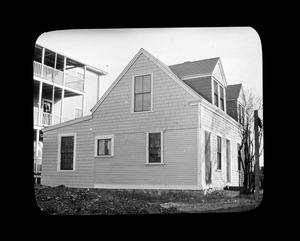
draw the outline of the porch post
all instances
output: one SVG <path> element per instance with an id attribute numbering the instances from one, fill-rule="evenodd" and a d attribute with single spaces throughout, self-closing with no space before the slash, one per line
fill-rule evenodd
<path id="1" fill-rule="evenodd" d="M 38 146 L 40 131 L 38 128 L 36 131 L 36 138 L 35 153 L 34 168 L 34 172 L 38 171 L 37 170 L 38 154 Z"/>
<path id="2" fill-rule="evenodd" d="M 38 110 L 38 126 L 41 126 L 42 124 L 42 102 L 41 104 L 42 100 L 42 89 L 43 83 L 44 82 L 40 81 L 39 91 L 39 95 Z"/>
<path id="3" fill-rule="evenodd" d="M 63 73 L 63 80 L 62 85 L 66 84 L 65 83 L 65 78 L 66 64 L 66 56 L 64 56 L 64 60 Z"/>
<path id="4" fill-rule="evenodd" d="M 60 118 L 60 123 L 62 123 L 63 117 L 63 108 L 64 94 L 64 89 L 62 89 L 61 99 L 61 103 Z"/>
<path id="5" fill-rule="evenodd" d="M 41 62 L 42 66 L 41 71 L 41 77 L 43 77 L 44 62 L 45 52 L 45 48 L 42 48 L 42 58 Z"/>
<path id="6" fill-rule="evenodd" d="M 52 96 L 52 104 L 51 119 L 51 125 L 55 124 L 54 123 L 53 121 L 54 119 L 54 100 L 55 86 L 53 82 Z"/>

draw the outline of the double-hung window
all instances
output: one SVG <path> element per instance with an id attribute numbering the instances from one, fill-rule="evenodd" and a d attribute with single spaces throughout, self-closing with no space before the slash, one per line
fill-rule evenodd
<path id="1" fill-rule="evenodd" d="M 222 168 L 222 149 L 221 144 L 222 146 L 222 140 L 220 136 L 217 136 L 217 170 L 221 170 Z"/>
<path id="2" fill-rule="evenodd" d="M 75 160 L 76 140 L 76 135 L 74 134 L 68 134 L 64 135 L 64 134 L 59 136 L 59 156 L 58 167 L 58 171 L 74 171 L 75 169 Z"/>
<path id="3" fill-rule="evenodd" d="M 114 135 L 103 135 L 101 136 L 96 136 L 95 139 L 95 157 L 110 157 L 114 156 Z"/>
<path id="4" fill-rule="evenodd" d="M 152 111 L 152 85 L 151 74 L 146 74 L 148 75 L 135 76 L 134 79 L 134 112 Z"/>
<path id="5" fill-rule="evenodd" d="M 220 106 L 223 111 L 224 111 L 225 107 L 225 105 L 224 102 L 225 104 L 224 99 L 224 88 L 222 86 L 218 86 L 220 87 Z"/>
<path id="6" fill-rule="evenodd" d="M 148 138 L 147 153 L 147 163 L 149 164 L 156 163 L 163 164 L 163 142 L 162 133 L 160 132 L 156 133 L 148 133 L 147 138 Z"/>
<path id="7" fill-rule="evenodd" d="M 219 99 L 218 88 L 218 84 L 215 80 L 214 82 L 214 106 L 215 104 L 218 108 L 219 104 L 218 99 Z"/>

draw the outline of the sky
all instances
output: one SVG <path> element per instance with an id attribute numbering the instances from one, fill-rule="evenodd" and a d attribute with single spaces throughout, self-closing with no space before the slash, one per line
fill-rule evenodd
<path id="1" fill-rule="evenodd" d="M 130 29 L 89 29 L 65 30 L 46 32 L 40 35 L 36 42 L 60 53 L 107 72 L 109 73 L 105 76 L 100 78 L 100 98 L 141 48 L 144 49 L 167 65 L 182 63 L 186 61 L 193 61 L 220 56 L 226 78 L 228 85 L 242 83 L 245 91 L 249 91 L 262 98 L 262 51 L 260 38 L 257 32 L 251 27 L 223 27 L 221 28 L 152 28 Z"/>

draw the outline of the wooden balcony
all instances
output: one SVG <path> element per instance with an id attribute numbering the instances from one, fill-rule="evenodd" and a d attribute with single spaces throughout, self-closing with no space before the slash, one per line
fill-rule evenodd
<path id="1" fill-rule="evenodd" d="M 41 112 L 41 123 L 39 123 L 39 110 L 36 108 L 34 108 L 34 125 L 37 126 L 44 126 L 44 127 L 53 125 L 61 123 L 66 121 L 71 120 L 71 119 L 61 116 L 56 115 L 49 113 Z"/>
<path id="2" fill-rule="evenodd" d="M 61 85 L 80 91 L 84 91 L 84 80 L 77 76 L 74 76 L 65 72 L 58 70 L 46 65 L 42 65 L 41 63 L 34 61 L 33 66 L 34 72 L 34 76 L 48 80 Z"/>

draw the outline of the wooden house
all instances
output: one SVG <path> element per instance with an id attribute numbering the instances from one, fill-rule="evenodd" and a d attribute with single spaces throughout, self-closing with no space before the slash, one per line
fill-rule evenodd
<path id="1" fill-rule="evenodd" d="M 237 144 L 241 142 L 238 130 L 238 122 L 227 113 L 226 91 L 227 83 L 220 57 L 168 66 L 141 48 L 110 87 L 91 110 L 91 115 L 44 128 L 44 146 L 42 180 L 43 185 L 56 186 L 61 184 L 72 187 L 105 188 L 160 189 L 192 189 L 222 188 L 226 185 L 233 186 L 238 186 L 239 178 Z"/>

